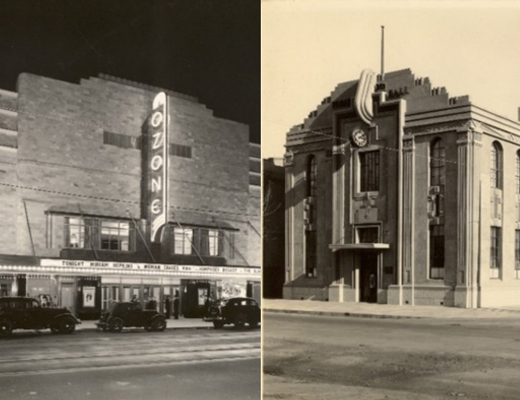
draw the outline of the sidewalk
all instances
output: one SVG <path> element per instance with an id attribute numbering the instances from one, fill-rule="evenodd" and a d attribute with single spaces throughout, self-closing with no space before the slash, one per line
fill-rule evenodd
<path id="1" fill-rule="evenodd" d="M 302 300 L 262 299 L 262 309 L 264 312 L 287 313 L 292 313 L 316 315 L 341 316 L 361 317 L 370 318 L 425 318 L 470 319 L 509 319 L 520 320 L 520 307 L 465 309 L 460 308 L 437 306 L 422 306 L 377 304 L 361 303 L 344 303 Z"/>
<path id="2" fill-rule="evenodd" d="M 185 318 L 181 317 L 177 320 L 171 318 L 166 320 L 167 322 L 167 330 L 184 329 L 213 329 L 213 324 L 210 322 L 205 322 L 200 318 Z M 87 330 L 97 330 L 96 324 L 97 320 L 82 320 L 80 324 L 76 325 L 76 330 L 86 331 Z M 128 329 L 143 329 L 141 328 L 129 327 Z"/>

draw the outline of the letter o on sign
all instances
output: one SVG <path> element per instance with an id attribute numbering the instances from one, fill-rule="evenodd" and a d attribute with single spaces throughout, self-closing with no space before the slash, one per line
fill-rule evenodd
<path id="1" fill-rule="evenodd" d="M 152 158 L 151 165 L 152 170 L 156 171 L 161 167 L 163 163 L 163 158 L 159 155 L 157 155 Z"/>
<path id="2" fill-rule="evenodd" d="M 159 127 L 161 124 L 163 120 L 163 115 L 161 112 L 157 111 L 152 115 L 151 122 L 152 126 L 155 128 Z"/>

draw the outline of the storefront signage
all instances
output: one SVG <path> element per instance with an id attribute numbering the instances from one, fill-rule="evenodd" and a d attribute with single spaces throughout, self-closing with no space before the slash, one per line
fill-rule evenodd
<path id="1" fill-rule="evenodd" d="M 169 167 L 168 156 L 169 139 L 168 138 L 168 116 L 167 97 L 165 93 L 161 92 L 155 96 L 153 103 L 153 110 L 150 120 L 150 128 L 147 145 L 148 151 L 147 166 L 149 181 L 148 189 L 149 191 L 149 204 L 150 240 L 153 242 L 160 242 L 162 230 L 167 222 L 168 216 L 168 171 Z"/>
<path id="2" fill-rule="evenodd" d="M 260 268 L 253 268 L 225 266 L 196 266 L 186 265 L 164 264 L 130 263 L 95 261 L 71 260 L 49 259 L 41 259 L 41 266 L 52 267 L 72 267 L 100 269 L 126 270 L 133 271 L 141 271 L 144 273 L 148 271 L 167 272 L 207 273 L 222 274 L 242 274 L 254 276 L 256 275 L 260 276 Z"/>

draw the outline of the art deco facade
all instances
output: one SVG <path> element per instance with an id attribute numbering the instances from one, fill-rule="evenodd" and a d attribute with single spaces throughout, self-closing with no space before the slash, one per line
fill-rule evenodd
<path id="1" fill-rule="evenodd" d="M 287 134 L 285 162 L 286 172 L 286 277 L 284 297 L 336 301 L 452 306 L 473 308 L 520 304 L 520 123 L 491 112 L 471 103 L 467 96 L 450 98 L 444 88 L 433 88 L 427 78 L 416 78 L 409 69 L 377 76 L 370 71 L 363 71 L 360 79 L 340 84 L 305 121 Z"/>
<path id="2" fill-rule="evenodd" d="M 85 79 L 78 85 L 28 74 L 20 74 L 16 92 L 0 91 L 0 255 L 0 295 L 29 295 L 69 307 L 82 318 L 94 318 L 113 301 L 130 299 L 135 296 L 143 302 L 154 296 L 162 308 L 164 298 L 179 293 L 184 314 L 196 316 L 209 296 L 244 294 L 260 298 L 260 162 L 259 145 L 250 144 L 248 127 L 240 123 L 218 118 L 194 97 L 107 76 Z"/>

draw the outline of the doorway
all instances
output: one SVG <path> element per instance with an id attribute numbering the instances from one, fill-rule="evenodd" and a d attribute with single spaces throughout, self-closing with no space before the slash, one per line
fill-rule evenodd
<path id="1" fill-rule="evenodd" d="M 61 294 L 60 299 L 61 303 L 61 307 L 64 307 L 68 308 L 74 312 L 74 288 L 72 284 L 64 283 L 62 283 L 61 288 Z"/>
<path id="2" fill-rule="evenodd" d="M 377 253 L 365 252 L 360 254 L 359 260 L 360 276 L 360 302 L 377 303 L 378 276 L 377 272 L 378 260 Z"/>

